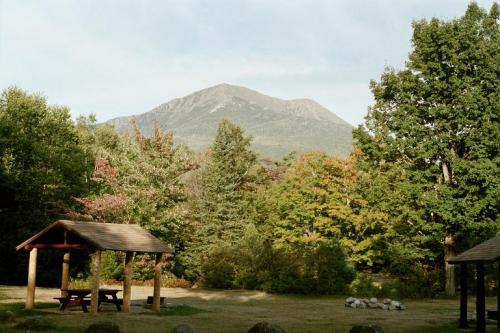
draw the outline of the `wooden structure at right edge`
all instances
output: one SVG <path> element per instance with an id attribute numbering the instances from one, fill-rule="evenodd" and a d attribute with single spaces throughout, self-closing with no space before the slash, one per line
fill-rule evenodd
<path id="1" fill-rule="evenodd" d="M 49 226 L 16 247 L 17 250 L 24 249 L 30 252 L 29 258 L 28 281 L 26 304 L 26 309 L 33 309 L 35 297 L 37 252 L 41 249 L 56 249 L 64 251 L 62 269 L 61 297 L 64 297 L 69 284 L 69 274 L 70 252 L 75 250 L 88 251 L 92 256 L 92 265 L 91 312 L 95 314 L 98 310 L 99 279 L 101 264 L 101 252 L 108 250 L 126 252 L 125 259 L 123 281 L 123 312 L 130 312 L 132 264 L 135 252 L 156 254 L 154 277 L 153 309 L 158 311 L 160 307 L 161 267 L 161 261 L 165 253 L 173 253 L 173 250 L 165 246 L 161 241 L 139 226 L 131 224 L 113 224 L 79 221 L 59 220 Z"/>
<path id="2" fill-rule="evenodd" d="M 480 333 L 486 332 L 485 288 L 484 283 L 484 278 L 485 272 L 484 268 L 485 264 L 493 264 L 496 262 L 498 266 L 499 276 L 497 283 L 497 317 L 500 313 L 500 235 L 486 241 L 472 248 L 449 260 L 448 263 L 456 265 L 460 265 L 460 284 L 461 288 L 460 299 L 460 328 L 465 328 L 468 326 L 467 319 L 467 265 L 471 264 L 476 266 L 477 286 L 476 304 L 477 324 L 476 331 Z M 500 320 L 497 319 L 497 331 L 500 331 Z"/>

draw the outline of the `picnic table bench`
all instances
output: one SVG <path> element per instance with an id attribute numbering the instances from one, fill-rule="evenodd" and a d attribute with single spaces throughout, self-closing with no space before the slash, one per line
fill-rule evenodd
<path id="1" fill-rule="evenodd" d="M 69 306 L 77 305 L 82 307 L 83 312 L 88 312 L 87 306 L 90 305 L 90 299 L 91 289 L 62 289 L 62 291 L 66 292 L 66 297 L 55 297 L 53 298 L 59 300 L 60 304 L 60 310 L 63 311 Z M 103 303 L 108 303 L 115 304 L 118 311 L 121 311 L 121 306 L 124 300 L 117 297 L 117 293 L 122 290 L 116 289 L 99 289 L 98 296 L 98 307 Z"/>

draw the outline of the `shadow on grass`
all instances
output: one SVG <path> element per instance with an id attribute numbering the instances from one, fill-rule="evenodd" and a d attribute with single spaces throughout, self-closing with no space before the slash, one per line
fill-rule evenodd
<path id="1" fill-rule="evenodd" d="M 6 311 L 8 310 L 14 313 L 16 317 L 27 317 L 37 315 L 60 315 L 57 312 L 51 313 L 39 310 L 48 309 L 56 309 L 59 307 L 59 303 L 49 302 L 45 303 L 41 302 L 35 304 L 35 309 L 29 310 L 25 309 L 25 303 L 0 303 L 0 311 Z"/>
<path id="2" fill-rule="evenodd" d="M 17 320 L 18 323 L 23 321 L 25 317 L 26 318 L 36 316 L 61 315 L 56 312 L 52 312 L 40 311 L 43 309 L 57 309 L 60 304 L 52 302 L 50 303 L 35 303 L 35 309 L 29 310 L 24 309 L 25 305 L 24 303 L 0 303 L 0 312 L 5 311 L 10 311 L 14 313 L 16 318 L 20 319 L 22 320 Z M 48 329 L 41 330 L 37 330 L 37 332 L 46 333 L 78 333 L 84 331 L 81 329 L 70 328 L 60 327 L 56 327 Z M 17 333 L 25 331 L 25 328 L 17 328 L 11 324 L 6 323 L 2 324 L 0 319 L 0 332 L 5 333 Z"/>
<path id="3" fill-rule="evenodd" d="M 145 313 L 143 313 L 149 315 L 162 316 L 187 316 L 196 314 L 201 313 L 205 313 L 210 312 L 210 311 L 185 305 L 181 305 L 177 306 L 164 308 L 161 308 L 159 312 L 153 311 Z M 150 307 L 145 307 L 150 309 L 152 307 L 148 306 Z"/>

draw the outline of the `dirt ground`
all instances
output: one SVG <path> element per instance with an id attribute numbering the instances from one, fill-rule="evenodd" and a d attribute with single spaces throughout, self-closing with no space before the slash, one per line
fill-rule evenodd
<path id="1" fill-rule="evenodd" d="M 267 321 L 277 323 L 291 333 L 326 332 L 347 333 L 351 326 L 362 324 L 376 324 L 382 327 L 386 333 L 424 331 L 428 328 L 457 323 L 459 314 L 459 306 L 458 299 L 420 300 L 402 300 L 408 309 L 404 311 L 386 311 L 378 309 L 353 309 L 344 307 L 344 297 L 337 297 L 274 295 L 256 291 L 230 290 L 225 291 L 197 289 L 165 288 L 161 289 L 161 295 L 166 297 L 168 303 L 181 304 L 205 310 L 205 312 L 184 316 L 157 316 L 146 313 L 143 306 L 148 295 L 152 295 L 152 287 L 134 286 L 132 290 L 132 312 L 128 314 L 117 312 L 112 305 L 105 305 L 99 314 L 95 315 L 84 313 L 76 307 L 62 313 L 55 308 L 43 310 L 53 312 L 50 316 L 56 325 L 72 328 L 84 328 L 97 319 L 110 319 L 116 322 L 124 333 L 142 332 L 157 333 L 165 333 L 179 323 L 189 323 L 198 329 L 200 333 L 245 333 L 252 325 L 259 321 Z M 27 288 L 7 286 L 0 286 L 0 303 L 15 303 L 24 302 Z M 52 298 L 58 296 L 59 289 L 36 288 L 36 302 L 54 302 Z M 496 298 L 487 299 L 487 309 L 494 309 L 496 305 Z M 474 311 L 474 298 L 469 300 L 469 312 Z M 105 286 L 105 287 L 121 289 L 121 286 Z"/>

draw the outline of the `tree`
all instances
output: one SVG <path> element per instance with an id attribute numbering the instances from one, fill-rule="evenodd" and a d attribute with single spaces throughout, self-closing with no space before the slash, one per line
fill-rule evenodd
<path id="1" fill-rule="evenodd" d="M 79 137 L 67 107 L 48 105 L 45 97 L 35 94 L 31 94 L 16 87 L 4 89 L 0 96 L 0 250 L 2 254 L 0 260 L 0 279 L 5 282 L 18 283 L 18 274 L 26 267 L 15 263 L 22 255 L 14 250 L 15 246 L 34 232 L 41 229 L 54 219 L 60 217 L 63 212 L 60 203 L 70 204 L 72 195 L 80 195 L 88 190 L 85 175 L 93 165 L 85 162 L 93 158 L 79 146 Z"/>
<path id="2" fill-rule="evenodd" d="M 380 256 L 381 235 L 385 233 L 384 214 L 374 213 L 366 207 L 366 202 L 358 193 L 356 186 L 358 180 L 355 164 L 357 156 L 353 154 L 346 160 L 341 160 L 322 153 L 312 152 L 303 155 L 290 167 L 283 180 L 277 183 L 268 193 L 268 204 L 272 208 L 265 208 L 271 212 L 269 219 L 272 226 L 272 234 L 276 244 L 292 249 L 306 252 L 316 250 L 322 246 L 334 240 L 340 243 L 347 251 L 352 262 L 362 267 L 373 266 Z"/>
<path id="3" fill-rule="evenodd" d="M 456 249 L 465 247 L 469 242 L 478 240 L 498 230 L 499 153 L 500 129 L 498 122 L 500 109 L 500 91 L 498 87 L 500 60 L 499 6 L 494 4 L 488 14 L 473 2 L 468 8 L 464 16 L 447 22 L 437 19 L 413 22 L 412 50 L 404 70 L 386 69 L 379 82 L 370 82 L 375 101 L 366 118 L 365 126 L 360 126 L 354 133 L 358 146 L 364 154 L 364 159 L 372 169 L 386 172 L 392 168 L 401 168 L 405 179 L 402 200 L 413 207 L 415 214 L 405 217 L 412 233 L 420 235 L 420 239 L 431 249 L 441 249 L 446 273 L 446 290 L 448 294 L 454 294 L 454 270 L 445 261 L 455 255 Z"/>
<path id="4" fill-rule="evenodd" d="M 211 149 L 211 155 L 203 179 L 203 194 L 201 200 L 201 211 L 200 218 L 203 225 L 204 236 L 213 240 L 219 239 L 235 241 L 243 230 L 244 225 L 243 221 L 242 198 L 244 187 L 248 180 L 250 170 L 256 159 L 256 155 L 249 149 L 251 138 L 244 136 L 243 129 L 227 120 L 223 119 L 219 125 L 216 137 Z"/>

